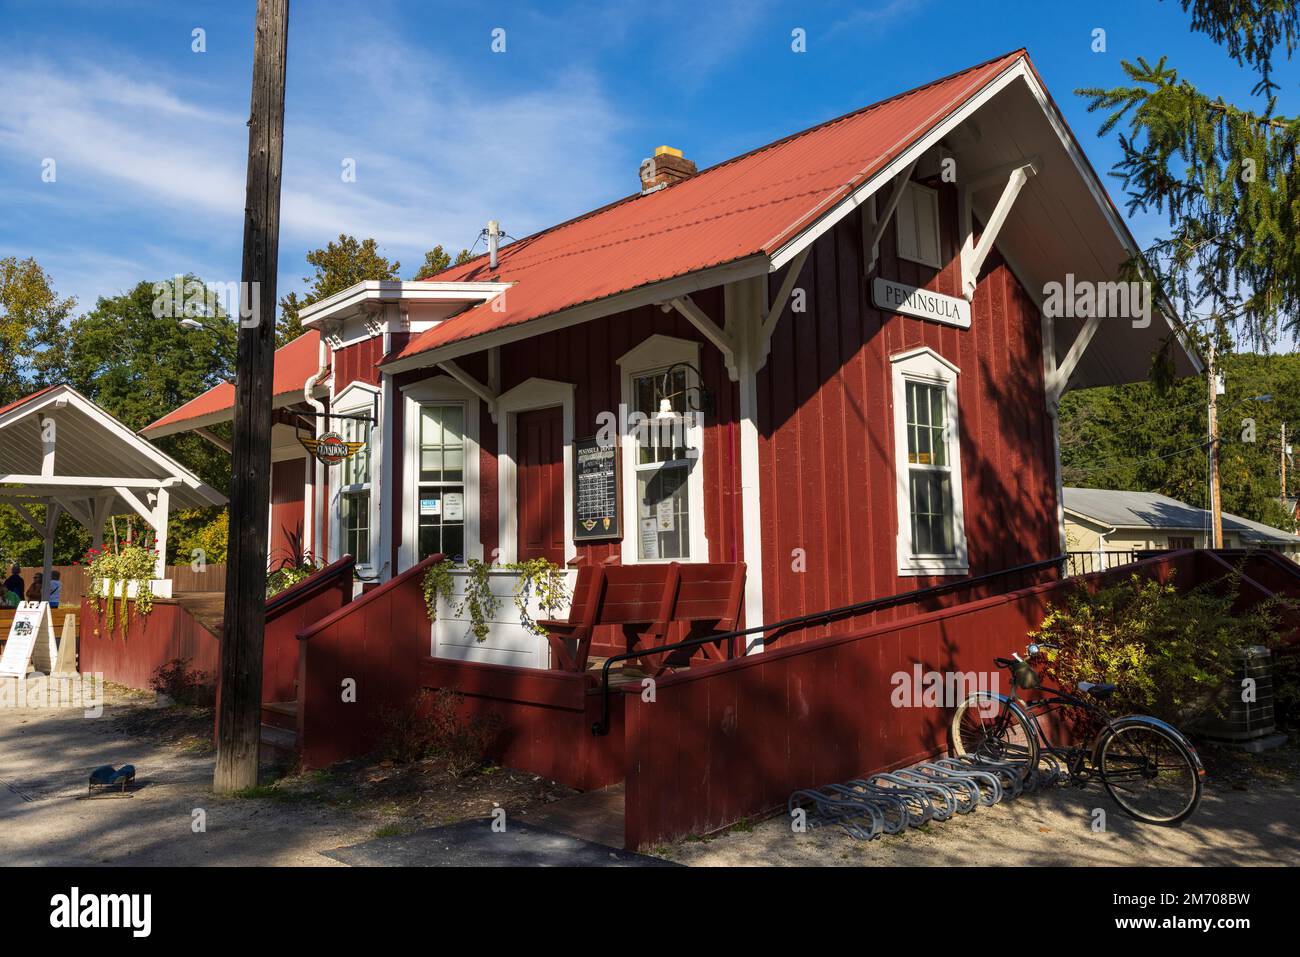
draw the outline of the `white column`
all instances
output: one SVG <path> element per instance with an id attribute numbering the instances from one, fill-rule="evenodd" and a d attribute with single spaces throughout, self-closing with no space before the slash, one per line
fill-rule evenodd
<path id="1" fill-rule="evenodd" d="M 54 542 L 58 519 L 61 512 L 61 507 L 57 502 L 49 501 L 46 507 L 46 513 L 45 526 L 43 534 L 43 572 L 41 601 L 48 601 L 52 574 Z"/>
<path id="2" fill-rule="evenodd" d="M 740 408 L 740 477 L 744 560 L 746 565 L 745 592 L 745 628 L 759 627 L 764 623 L 763 596 L 763 560 L 759 463 L 759 436 L 756 356 L 761 353 L 756 338 L 761 334 L 767 290 L 766 276 L 727 285 L 725 292 L 727 330 L 736 344 L 736 370 L 739 388 Z M 746 654 L 764 650 L 763 634 L 747 636 Z"/>
<path id="3" fill-rule="evenodd" d="M 156 502 L 153 513 L 153 523 L 156 536 L 156 544 L 158 555 L 155 566 L 154 578 L 161 580 L 166 576 L 166 559 L 169 519 L 169 490 L 165 487 L 160 487 L 157 492 Z"/>

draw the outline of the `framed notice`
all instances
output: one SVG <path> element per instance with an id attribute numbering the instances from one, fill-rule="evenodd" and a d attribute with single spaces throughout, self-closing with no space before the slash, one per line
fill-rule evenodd
<path id="1" fill-rule="evenodd" d="M 3 654 L 0 658 L 0 677 L 25 677 L 30 665 L 48 674 L 52 669 L 58 652 L 53 632 L 52 617 L 49 604 L 45 602 L 22 602 L 15 613 Z"/>
<path id="2" fill-rule="evenodd" d="M 591 541 L 621 538 L 619 499 L 619 448 L 617 444 L 606 447 L 600 445 L 595 437 L 575 440 L 574 495 L 574 541 Z"/>

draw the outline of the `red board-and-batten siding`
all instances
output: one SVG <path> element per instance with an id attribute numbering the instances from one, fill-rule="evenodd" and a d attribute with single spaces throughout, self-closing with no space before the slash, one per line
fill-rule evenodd
<path id="1" fill-rule="evenodd" d="M 806 294 L 807 312 L 785 314 L 776 327 L 767 364 L 758 377 L 765 621 L 773 621 L 922 587 L 944 579 L 898 575 L 896 545 L 898 525 L 890 356 L 920 346 L 929 347 L 958 367 L 965 527 L 972 576 L 1050 557 L 1059 551 L 1052 426 L 1044 400 L 1040 318 L 1036 307 L 996 252 L 990 255 L 976 288 L 970 329 L 965 330 L 880 311 L 871 302 L 870 280 L 878 275 L 953 296 L 960 296 L 956 188 L 939 183 L 943 269 L 936 269 L 897 258 L 894 229 L 885 230 L 877 271 L 863 279 L 861 212 L 850 215 L 816 241 L 797 284 Z M 729 380 L 721 354 L 680 314 L 647 306 L 501 347 L 501 392 L 534 377 L 575 383 L 575 436 L 595 435 L 597 414 L 617 410 L 623 398 L 619 357 L 655 333 L 700 342 L 700 369 L 717 406 L 704 425 L 704 514 L 710 561 L 743 561 L 738 385 Z M 480 516 L 484 555 L 498 546 L 497 426 L 480 406 Z M 379 347 L 364 343 L 334 354 L 336 381 L 375 380 L 360 371 Z M 722 288 L 693 293 L 694 302 L 721 326 L 725 320 Z M 403 403 L 394 403 L 394 475 L 403 476 Z M 616 541 L 578 545 L 579 559 L 601 561 L 621 554 Z M 847 630 L 866 621 L 847 620 L 799 633 L 800 641 Z M 487 381 L 484 353 L 457 360 L 472 376 Z M 439 373 L 434 369 L 397 375 L 398 388 Z M 394 568 L 405 522 L 394 508 Z M 795 549 L 801 549 L 805 571 L 794 571 Z M 768 280 L 773 297 L 783 275 Z"/>
<path id="2" fill-rule="evenodd" d="M 941 270 L 897 258 L 894 230 L 885 230 L 876 273 L 863 279 L 861 212 L 845 218 L 815 244 L 798 283 L 808 294 L 808 311 L 802 315 L 786 313 L 774 331 L 768 363 L 758 376 L 765 612 L 767 622 L 935 584 L 945 579 L 898 575 L 896 541 L 898 526 L 891 356 L 920 346 L 929 347 L 959 368 L 958 397 L 965 524 L 971 576 L 1054 556 L 1059 551 L 1053 431 L 1045 402 L 1039 311 L 995 251 L 986 263 L 973 300 L 971 327 L 966 330 L 881 311 L 872 304 L 870 282 L 877 275 L 952 296 L 960 296 L 956 188 L 940 184 Z M 801 634 L 803 640 L 852 628 L 847 621 Z M 794 571 L 795 549 L 803 549 L 806 571 Z M 783 276 L 777 274 L 768 282 L 773 296 Z"/>

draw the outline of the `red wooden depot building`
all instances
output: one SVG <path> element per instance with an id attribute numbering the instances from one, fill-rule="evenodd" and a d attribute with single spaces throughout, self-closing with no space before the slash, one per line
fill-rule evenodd
<path id="1" fill-rule="evenodd" d="M 364 748 L 371 725 L 355 716 L 322 717 L 336 705 L 334 665 L 367 675 L 391 697 L 453 685 L 508 719 L 504 759 L 589 787 L 627 779 L 629 841 L 671 833 L 680 821 L 650 825 L 633 781 L 648 722 L 660 722 L 654 745 L 710 753 L 723 735 L 784 736 L 784 765 L 733 754 L 754 792 L 892 763 L 927 750 L 920 731 L 889 734 L 891 745 L 872 751 L 859 709 L 829 714 L 819 732 L 860 742 L 819 769 L 794 767 L 802 750 L 774 715 L 808 721 L 823 685 L 785 685 L 758 717 L 712 700 L 807 650 L 860 639 L 879 617 L 859 614 L 750 640 L 746 657 L 664 677 L 654 707 L 631 695 L 613 704 L 611 736 L 591 736 L 592 681 L 538 655 L 439 653 L 421 609 L 417 566 L 436 553 L 503 563 L 540 556 L 569 567 L 743 563 L 743 626 L 749 627 L 939 584 L 981 579 L 951 601 L 991 600 L 1056 577 L 1047 564 L 1004 580 L 983 577 L 1047 560 L 1064 552 L 1056 407 L 1064 389 L 1142 380 L 1162 348 L 1183 375 L 1200 369 L 1169 316 L 1133 296 L 1115 309 L 1120 266 L 1138 247 L 1023 49 L 946 77 L 703 170 L 666 147 L 641 166 L 639 190 L 625 198 L 504 246 L 477 258 L 425 281 L 361 283 L 303 310 L 309 332 L 277 353 L 271 561 L 298 542 L 324 560 L 352 556 L 362 577 L 383 583 L 302 633 L 295 732 L 310 763 Z M 222 385 L 146 428 L 146 436 L 201 429 L 230 417 L 234 391 Z M 335 467 L 320 466 L 296 439 L 312 429 L 336 432 L 365 448 Z M 945 652 L 970 668 L 987 668 L 985 640 L 948 633 Z M 703 727 L 672 724 L 671 709 L 706 687 Z M 940 650 L 895 637 L 889 646 L 903 668 Z M 604 655 L 623 649 L 607 634 L 594 645 Z M 728 806 L 692 826 L 724 821 Z M 329 661 L 317 687 L 312 660 Z M 298 417 L 306 410 L 356 418 Z"/>

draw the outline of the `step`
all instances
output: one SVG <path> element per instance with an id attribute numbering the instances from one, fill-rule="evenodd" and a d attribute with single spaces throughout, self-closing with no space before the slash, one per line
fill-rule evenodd
<path id="1" fill-rule="evenodd" d="M 264 702 L 261 711 L 261 719 L 263 725 L 296 733 L 297 725 L 297 701 L 287 702 Z"/>
<path id="2" fill-rule="evenodd" d="M 262 753 L 264 757 L 268 756 L 292 759 L 297 756 L 297 734 L 291 731 L 262 724 L 260 739 Z"/>

